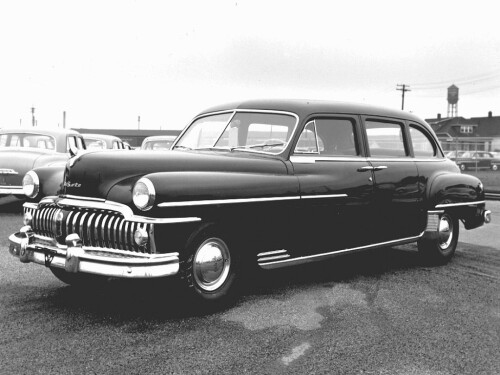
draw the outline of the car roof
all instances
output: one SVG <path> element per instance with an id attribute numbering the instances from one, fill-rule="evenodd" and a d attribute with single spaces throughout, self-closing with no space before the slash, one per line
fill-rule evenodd
<path id="1" fill-rule="evenodd" d="M 113 140 L 122 141 L 119 137 L 111 135 L 100 134 L 88 133 L 81 133 L 85 140 L 85 138 L 92 138 L 106 140 Z"/>
<path id="2" fill-rule="evenodd" d="M 17 128 L 4 128 L 0 129 L 0 133 L 6 134 L 9 133 L 32 133 L 48 135 L 53 136 L 58 136 L 63 134 L 70 135 L 80 135 L 80 133 L 74 130 L 70 129 L 52 128 L 30 127 L 29 128 L 25 127 L 21 127 Z"/>
<path id="3" fill-rule="evenodd" d="M 176 136 L 166 135 L 158 135 L 156 136 L 150 136 L 144 139 L 144 141 L 159 140 L 173 140 L 177 137 Z"/>
<path id="4" fill-rule="evenodd" d="M 401 118 L 415 121 L 421 123 L 425 123 L 425 121 L 412 113 L 396 109 L 382 107 L 360 103 L 355 103 L 335 101 L 296 99 L 270 99 L 268 100 L 261 99 L 257 100 L 249 100 L 219 105 L 206 109 L 197 116 L 208 113 L 236 109 L 269 110 L 291 112 L 295 113 L 302 118 L 314 113 L 362 114 L 367 115 L 388 117 Z"/>

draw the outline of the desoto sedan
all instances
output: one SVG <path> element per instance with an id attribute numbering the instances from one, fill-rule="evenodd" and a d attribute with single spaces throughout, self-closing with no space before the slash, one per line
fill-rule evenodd
<path id="1" fill-rule="evenodd" d="M 10 236 L 10 252 L 24 263 L 33 262 L 46 266 L 61 280 L 70 284 L 85 284 L 103 277 L 138 278 L 180 277 L 189 294 L 204 301 L 220 301 L 232 296 L 242 278 L 242 268 L 252 265 L 268 270 L 331 258 L 343 254 L 414 242 L 424 257 L 433 263 L 444 263 L 452 257 L 457 245 L 460 219 L 469 230 L 490 221 L 490 211 L 486 210 L 482 183 L 475 177 L 461 174 L 456 164 L 445 157 L 433 131 L 422 119 L 405 112 L 362 105 L 328 102 L 277 100 L 273 101 L 249 101 L 212 108 L 200 114 L 184 129 L 169 152 L 89 153 L 76 156 L 67 163 L 63 187 L 57 196 L 45 196 L 39 203 L 29 202 L 24 205 L 24 225 L 20 232 Z M 41 188 L 28 181 L 25 190 L 31 192 Z M 46 175 L 37 182 L 42 186 L 50 176 Z"/>

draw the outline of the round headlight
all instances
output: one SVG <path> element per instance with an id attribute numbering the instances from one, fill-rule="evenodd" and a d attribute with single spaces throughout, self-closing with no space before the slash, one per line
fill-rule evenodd
<path id="1" fill-rule="evenodd" d="M 38 175 L 34 171 L 30 171 L 28 172 L 27 172 L 23 179 L 22 183 L 23 189 L 24 194 L 30 198 L 34 198 L 38 195 L 39 191 L 40 183 Z"/>
<path id="2" fill-rule="evenodd" d="M 133 201 L 137 208 L 144 211 L 151 209 L 154 203 L 155 199 L 155 190 L 153 184 L 148 178 L 142 178 L 138 180 L 133 189 Z"/>

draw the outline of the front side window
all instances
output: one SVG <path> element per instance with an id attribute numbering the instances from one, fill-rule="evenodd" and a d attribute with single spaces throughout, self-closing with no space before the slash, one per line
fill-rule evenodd
<path id="1" fill-rule="evenodd" d="M 413 126 L 410 126 L 410 135 L 412 143 L 415 158 L 416 157 L 425 157 L 423 158 L 432 157 L 436 157 L 436 148 L 427 135 L 424 134 L 423 131 Z"/>
<path id="2" fill-rule="evenodd" d="M 174 148 L 206 149 L 210 148 L 258 152 L 277 154 L 284 150 L 293 132 L 297 121 L 295 116 L 287 114 L 266 112 L 238 112 L 234 112 L 205 116 L 195 121 L 181 136 Z"/>
<path id="3" fill-rule="evenodd" d="M 366 120 L 365 125 L 370 154 L 373 157 L 393 158 L 394 157 L 404 157 L 408 155 L 405 145 L 404 136 L 404 125 L 399 123 L 386 122 L 371 120 Z"/>

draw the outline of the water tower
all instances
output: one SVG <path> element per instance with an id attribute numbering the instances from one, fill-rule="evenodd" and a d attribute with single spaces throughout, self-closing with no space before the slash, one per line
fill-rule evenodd
<path id="1" fill-rule="evenodd" d="M 448 100 L 448 112 L 447 117 L 456 117 L 458 116 L 458 112 L 457 105 L 459 97 L 459 90 L 457 86 L 453 85 L 451 85 L 448 89 L 447 102 Z"/>

